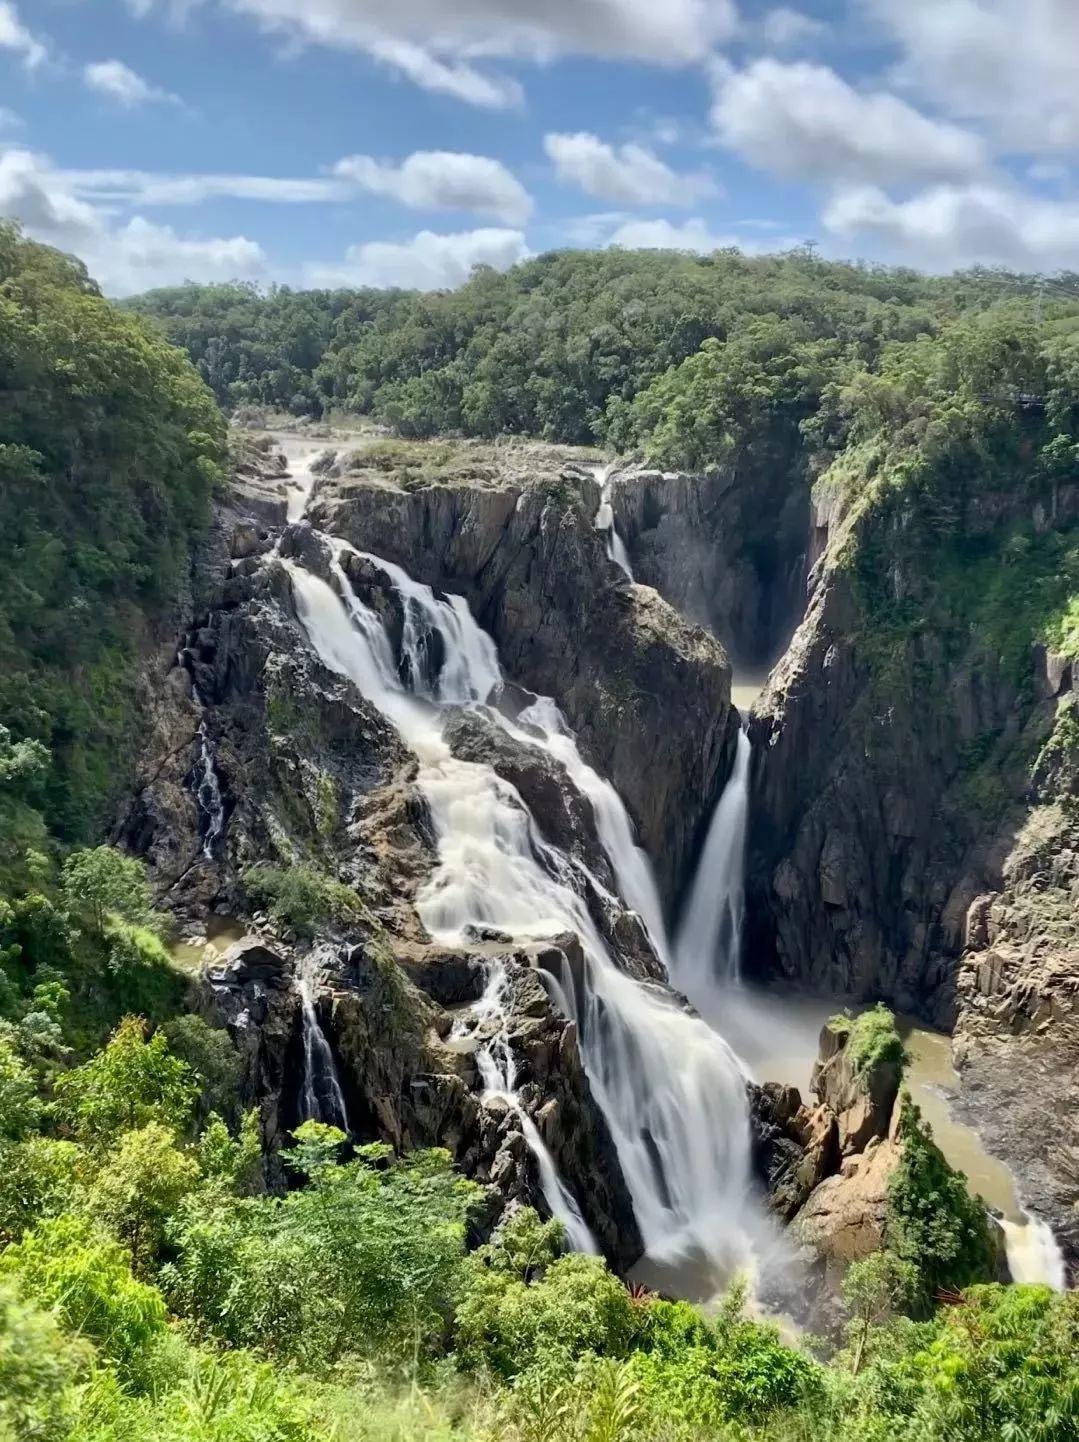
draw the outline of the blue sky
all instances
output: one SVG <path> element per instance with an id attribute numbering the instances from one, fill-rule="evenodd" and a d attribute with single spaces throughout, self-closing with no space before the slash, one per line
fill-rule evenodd
<path id="1" fill-rule="evenodd" d="M 808 0 L 791 6 L 736 0 L 0 0 L 0 209 L 37 237 L 80 255 L 109 292 L 120 293 L 181 281 L 238 278 L 293 284 L 456 285 L 477 260 L 503 267 L 528 254 L 564 245 L 672 245 L 703 251 L 725 244 L 770 251 L 812 238 L 824 254 L 893 261 L 939 270 L 979 262 L 1048 272 L 1079 267 L 1079 0 Z"/>

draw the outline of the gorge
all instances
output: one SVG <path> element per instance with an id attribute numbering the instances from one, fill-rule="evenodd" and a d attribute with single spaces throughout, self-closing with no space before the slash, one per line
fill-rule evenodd
<path id="1" fill-rule="evenodd" d="M 1075 669 L 1079 653 L 1079 413 L 1069 305 L 1000 302 L 987 277 L 934 279 L 791 256 L 552 255 L 434 297 L 188 289 L 114 307 L 72 262 L 0 227 L 0 318 L 11 375 L 0 379 L 0 1382 L 0 1430 L 60 1442 L 630 1442 L 791 1442 L 994 1442 L 1003 1435 L 1070 1442 L 1077 1413 L 1079 778 Z M 262 327 L 320 325 L 289 415 L 248 411 L 251 316 Z M 195 364 L 234 410 L 227 426 Z"/>

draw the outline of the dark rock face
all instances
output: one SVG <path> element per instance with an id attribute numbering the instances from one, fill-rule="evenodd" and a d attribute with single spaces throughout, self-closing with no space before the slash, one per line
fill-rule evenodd
<path id="1" fill-rule="evenodd" d="M 966 909 L 975 896 L 997 887 L 1027 783 L 1021 757 L 1036 751 L 1051 727 L 1054 702 L 1024 703 L 997 656 L 979 648 L 976 638 L 960 660 L 945 658 L 939 639 L 929 632 L 915 642 L 913 670 L 882 688 L 864 651 L 864 629 L 845 552 L 858 544 L 858 529 L 833 516 L 827 521 L 834 539 L 818 564 L 807 614 L 754 710 L 750 728 L 754 749 L 747 872 L 748 954 L 762 970 L 775 969 L 817 992 L 876 998 L 949 1029 L 956 1019 L 955 981 Z M 986 746 L 1004 796 L 1013 797 L 1013 810 L 999 833 L 985 833 L 964 792 L 972 747 Z"/>
<path id="2" fill-rule="evenodd" d="M 1023 677 L 977 635 L 945 655 L 940 635 L 928 624 L 884 682 L 873 667 L 851 561 L 865 541 L 873 516 L 848 516 L 824 498 L 815 513 L 816 564 L 807 614 L 750 721 L 754 753 L 747 866 L 748 964 L 782 974 L 816 992 L 882 999 L 954 1033 L 963 1086 L 958 1105 L 992 1150 L 1014 1165 L 1025 1202 L 1050 1220 L 1073 1260 L 1079 1258 L 1077 1105 L 1079 948 L 1079 844 L 1074 821 L 1079 761 L 1074 723 L 1074 666 L 1042 645 L 1033 648 Z M 1019 523 L 1043 530 L 1051 521 L 1020 495 L 983 496 L 964 521 L 972 538 Z M 1079 485 L 1057 487 L 1052 523 L 1069 524 L 1079 509 Z M 897 594 L 918 594 L 919 577 L 896 559 L 888 579 Z M 981 815 L 972 754 L 993 784 L 991 821 Z"/>
<path id="3" fill-rule="evenodd" d="M 659 471 L 633 466 L 615 471 L 611 478 L 611 502 L 616 524 L 630 554 L 636 579 L 657 589 L 681 614 L 705 626 L 719 637 L 739 665 L 754 670 L 771 661 L 786 644 L 804 609 L 810 488 L 790 458 L 777 458 L 776 465 L 757 465 L 745 471 L 728 469 L 703 475 Z"/>
<path id="4" fill-rule="evenodd" d="M 732 764 L 736 718 L 729 705 L 730 672 L 722 649 L 706 632 L 684 620 L 651 589 L 629 586 L 606 557 L 603 537 L 592 528 L 599 491 L 591 475 L 567 472 L 560 491 L 543 486 L 430 485 L 410 492 L 368 483 L 321 487 L 315 516 L 318 523 L 361 549 L 407 567 L 415 577 L 436 588 L 464 594 L 480 623 L 497 642 L 506 674 L 534 691 L 555 697 L 573 727 L 584 753 L 618 788 L 656 865 L 668 901 L 680 894 L 704 827 Z"/>

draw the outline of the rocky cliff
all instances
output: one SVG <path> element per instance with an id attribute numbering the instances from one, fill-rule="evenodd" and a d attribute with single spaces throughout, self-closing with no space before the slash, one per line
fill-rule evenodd
<path id="1" fill-rule="evenodd" d="M 1008 492 L 978 491 L 937 531 L 918 510 L 926 502 L 865 493 L 858 499 L 819 487 L 813 517 L 820 553 L 812 572 L 807 613 L 755 709 L 751 725 L 754 753 L 747 888 L 750 964 L 819 992 L 881 999 L 957 1033 L 969 1107 L 986 1139 L 1016 1166 L 1028 1198 L 1074 1236 L 1074 993 L 1079 976 L 1074 821 L 1074 712 L 1072 665 L 1040 641 L 1055 559 L 1079 520 L 1079 484 L 1032 482 Z M 1047 1098 L 1061 1121 L 1053 1128 L 1029 1126 Z"/>
<path id="2" fill-rule="evenodd" d="M 720 644 L 648 587 L 629 585 L 605 555 L 604 539 L 591 524 L 600 500 L 593 469 L 574 462 L 552 466 L 537 450 L 537 475 L 494 482 L 489 477 L 402 487 L 369 470 L 342 471 L 321 481 L 310 513 L 317 525 L 408 569 L 413 576 L 435 588 L 464 594 L 482 627 L 496 640 L 507 673 L 525 688 L 557 698 L 589 759 L 618 789 L 655 864 L 666 898 L 671 902 L 684 886 L 705 826 L 733 760 L 735 718 L 730 709 L 730 670 Z"/>
<path id="3" fill-rule="evenodd" d="M 490 1187 L 493 1216 L 510 1201 L 542 1201 L 536 1164 L 515 1105 L 486 1091 L 477 1056 L 493 1037 L 476 1004 L 495 965 L 507 975 L 505 1038 L 516 1063 L 516 1093 L 605 1252 L 623 1268 L 639 1253 L 640 1239 L 614 1147 L 583 1068 L 575 1024 L 554 1009 L 540 977 L 580 972 L 580 944 L 572 935 L 522 949 L 493 932 L 454 948 L 433 943 L 415 909 L 416 894 L 436 863 L 435 843 L 414 757 L 378 709 L 314 654 L 298 621 L 286 560 L 329 577 L 329 553 L 309 525 L 289 525 L 273 457 L 236 481 L 224 499 L 198 573 L 202 606 L 146 683 L 147 736 L 138 791 L 118 834 L 149 861 L 158 895 L 195 934 L 213 911 L 245 920 L 249 939 L 208 970 L 199 1003 L 229 1027 L 245 1058 L 247 1098 L 260 1102 L 270 1154 L 303 1114 L 305 1065 L 302 975 L 335 1065 L 353 1134 L 400 1146 L 447 1145 L 464 1171 Z M 568 467 L 523 485 L 399 488 L 334 477 L 327 459 L 312 515 L 360 548 L 406 564 L 415 577 L 465 593 L 500 645 L 511 705 L 521 706 L 521 687 L 550 691 L 580 729 L 581 745 L 619 781 L 673 891 L 728 767 L 735 715 L 729 709 L 729 670 L 720 647 L 649 590 L 622 584 L 592 528 L 594 482 L 589 471 Z M 663 971 L 637 918 L 618 903 L 590 803 L 552 755 L 516 741 L 492 714 L 471 707 L 448 719 L 443 736 L 454 756 L 487 763 L 525 799 L 545 840 L 582 865 L 573 878 L 599 932 L 627 972 L 660 979 Z M 387 622 L 388 636 L 401 646 L 400 601 L 384 572 L 349 553 L 346 583 Z M 252 897 L 253 875 L 266 867 L 277 880 L 298 877 L 324 909 L 304 924 Z"/>

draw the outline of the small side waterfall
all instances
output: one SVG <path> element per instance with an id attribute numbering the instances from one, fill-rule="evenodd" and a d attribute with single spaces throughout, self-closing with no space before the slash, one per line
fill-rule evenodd
<path id="1" fill-rule="evenodd" d="M 304 958 L 298 968 L 296 978 L 297 990 L 300 998 L 304 1067 L 301 1100 L 302 1119 L 322 1121 L 348 1132 L 349 1128 L 346 1106 L 333 1054 L 317 1016 L 309 958 Z"/>
<path id="2" fill-rule="evenodd" d="M 494 1036 L 477 1054 L 477 1062 L 484 1085 L 484 1098 L 500 1097 L 512 1108 L 518 1119 L 526 1142 L 536 1161 L 542 1191 L 552 1213 L 564 1226 L 567 1244 L 572 1250 L 598 1254 L 600 1250 L 572 1195 L 562 1182 L 550 1153 L 536 1126 L 521 1104 L 517 1090 L 517 1069 L 507 1031 L 508 1017 L 506 999 L 508 978 L 504 962 L 496 960 L 488 967 L 487 982 L 483 995 L 471 1011 L 471 1022 L 491 1022 L 498 1026 Z"/>
<path id="3" fill-rule="evenodd" d="M 611 497 L 613 465 L 596 469 L 595 474 L 601 485 L 601 497 L 594 521 L 594 528 L 607 533 L 607 555 L 624 573 L 630 581 L 634 580 L 628 552 L 615 524 Z"/>
<path id="4" fill-rule="evenodd" d="M 192 698 L 202 713 L 196 734 L 196 755 L 189 782 L 196 802 L 201 855 L 208 860 L 214 860 L 217 846 L 224 834 L 227 818 L 216 762 L 215 747 L 209 730 L 203 698 L 192 676 L 191 682 Z M 193 653 L 184 645 L 177 654 L 177 664 L 191 672 L 190 658 Z"/>
<path id="5" fill-rule="evenodd" d="M 729 985 L 740 980 L 740 953 L 744 911 L 744 857 L 746 834 L 751 744 L 745 730 L 739 730 L 734 767 L 713 814 L 702 853 L 675 940 L 672 977 L 695 1003 L 718 985 Z"/>
<path id="6" fill-rule="evenodd" d="M 210 738 L 206 718 L 202 717 L 197 732 L 198 749 L 195 766 L 195 798 L 198 811 L 202 841 L 201 849 L 204 859 L 213 860 L 216 847 L 225 830 L 225 811 L 212 743 Z"/>
<path id="7" fill-rule="evenodd" d="M 312 645 L 327 665 L 349 677 L 397 728 L 419 759 L 418 784 L 428 802 L 439 862 L 416 896 L 418 913 L 432 937 L 450 944 L 466 944 L 472 927 L 490 926 L 526 940 L 572 931 L 580 937 L 586 962 L 582 976 L 551 979 L 556 999 L 577 1022 L 587 1075 L 612 1134 L 649 1258 L 662 1263 L 692 1265 L 717 1281 L 747 1264 L 753 1252 L 756 1215 L 750 1199 L 749 1132 L 744 1070 L 727 1044 L 667 992 L 632 979 L 613 960 L 589 913 L 581 877 L 602 893 L 602 885 L 582 865 L 545 842 L 519 793 L 487 765 L 455 759 L 442 736 L 444 705 L 478 704 L 502 688 L 496 650 L 459 598 L 439 599 L 400 570 L 374 558 L 414 615 L 414 633 L 438 631 L 439 665 L 431 641 L 410 640 L 399 669 L 380 620 L 353 592 L 339 562 L 348 544 L 328 538 L 335 557 L 331 572 L 338 589 L 292 561 L 287 561 L 299 615 Z M 594 804 L 600 837 L 624 899 L 639 910 L 663 960 L 667 960 L 662 918 L 647 860 L 634 844 L 631 823 L 615 790 L 583 762 L 552 701 L 540 697 L 513 734 L 551 751 Z M 513 1093 L 512 1081 L 496 1051 L 490 1052 L 490 1087 Z"/>

